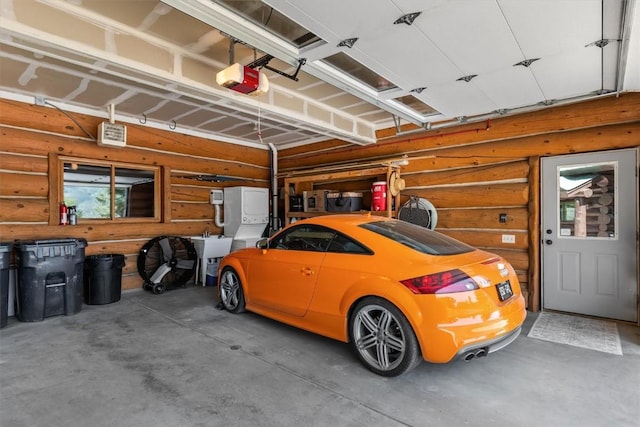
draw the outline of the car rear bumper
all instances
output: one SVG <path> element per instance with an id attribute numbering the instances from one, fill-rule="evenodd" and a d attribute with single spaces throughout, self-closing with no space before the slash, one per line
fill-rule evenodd
<path id="1" fill-rule="evenodd" d="M 516 330 L 512 331 L 501 337 L 467 346 L 462 348 L 458 352 L 453 358 L 454 361 L 460 359 L 463 360 L 468 361 L 476 357 L 481 357 L 501 349 L 512 343 L 521 334 L 521 327 L 518 327 Z"/>
<path id="2" fill-rule="evenodd" d="M 454 311 L 459 315 L 455 317 L 439 316 L 437 306 L 431 305 L 432 312 L 436 316 L 425 316 L 421 325 L 416 331 L 424 359 L 433 363 L 446 363 L 460 358 L 464 359 L 470 352 L 474 355 L 469 358 L 485 355 L 503 348 L 512 342 L 519 336 L 522 325 L 526 317 L 526 310 L 524 300 L 520 294 L 508 303 L 495 308 L 492 312 L 475 313 L 471 310 L 467 311 Z"/>

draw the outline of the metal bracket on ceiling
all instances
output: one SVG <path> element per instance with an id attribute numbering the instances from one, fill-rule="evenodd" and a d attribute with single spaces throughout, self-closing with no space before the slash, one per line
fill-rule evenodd
<path id="1" fill-rule="evenodd" d="M 274 68 L 268 65 L 268 63 L 275 58 L 271 55 L 264 55 L 264 56 L 255 60 L 246 66 L 250 68 L 265 68 L 278 74 L 288 78 L 294 81 L 298 81 L 297 77 L 299 72 L 301 68 L 306 62 L 306 58 L 298 59 L 298 65 L 294 74 L 288 74 L 280 70 Z"/>
<path id="2" fill-rule="evenodd" d="M 400 122 L 401 118 L 397 116 L 392 114 L 392 117 L 395 125 L 396 131 L 396 133 L 401 133 L 401 127 Z"/>
<path id="3" fill-rule="evenodd" d="M 595 46 L 599 48 L 603 48 L 609 44 L 611 42 L 620 42 L 623 40 L 619 39 L 602 39 L 595 41 L 584 46 L 586 47 Z"/>
<path id="4" fill-rule="evenodd" d="M 288 78 L 297 82 L 298 80 L 298 73 L 300 72 L 301 68 L 306 62 L 306 58 L 298 59 L 298 64 L 294 74 L 289 74 L 268 65 L 271 60 L 274 59 L 274 56 L 268 54 L 256 59 L 245 66 L 253 69 L 260 68 L 265 68 L 278 74 Z M 248 44 L 222 31 L 221 34 L 229 39 L 229 64 L 235 63 L 235 44 L 239 43 L 253 49 L 255 58 L 256 49 Z"/>
<path id="5" fill-rule="evenodd" d="M 392 115 L 396 130 L 396 135 L 404 134 L 408 132 L 403 132 L 401 129 L 401 120 L 400 116 Z M 420 125 L 423 129 L 428 131 L 432 129 L 432 123 L 430 122 L 425 122 Z M 418 130 L 415 131 L 419 131 L 419 128 Z"/>

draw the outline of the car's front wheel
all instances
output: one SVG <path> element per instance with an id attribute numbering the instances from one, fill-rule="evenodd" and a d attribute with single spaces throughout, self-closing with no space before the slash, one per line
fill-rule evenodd
<path id="1" fill-rule="evenodd" d="M 380 375 L 390 377 L 397 376 L 407 372 L 416 367 L 422 360 L 418 343 L 410 324 L 397 307 L 382 298 L 370 297 L 359 302 L 351 313 L 349 324 L 349 332 L 352 346 L 362 363 L 370 370 Z"/>
<path id="2" fill-rule="evenodd" d="M 233 313 L 240 313 L 245 311 L 245 300 L 241 282 L 237 272 L 232 268 L 228 267 L 223 270 L 219 284 L 219 291 L 222 305 L 227 310 Z"/>

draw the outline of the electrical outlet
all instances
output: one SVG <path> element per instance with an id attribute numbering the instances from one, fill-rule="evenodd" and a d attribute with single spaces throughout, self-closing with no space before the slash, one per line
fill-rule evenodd
<path id="1" fill-rule="evenodd" d="M 45 97 L 41 96 L 35 96 L 34 98 L 34 102 L 36 106 L 44 106 L 46 105 L 46 101 Z"/>
<path id="2" fill-rule="evenodd" d="M 502 234 L 502 243 L 515 244 L 516 242 L 516 236 L 514 235 L 506 234 Z"/>

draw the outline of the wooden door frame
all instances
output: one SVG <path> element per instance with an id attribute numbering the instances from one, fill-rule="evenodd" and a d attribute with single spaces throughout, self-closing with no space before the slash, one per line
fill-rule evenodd
<path id="1" fill-rule="evenodd" d="M 528 307 L 531 312 L 539 312 L 541 308 L 541 249 L 540 230 L 541 224 L 540 220 L 541 214 L 541 174 L 540 172 L 541 156 L 534 156 L 529 158 L 529 168 L 528 179 L 529 189 L 528 212 L 528 223 L 529 235 L 528 239 L 529 255 L 528 284 L 529 291 L 528 300 Z"/>

